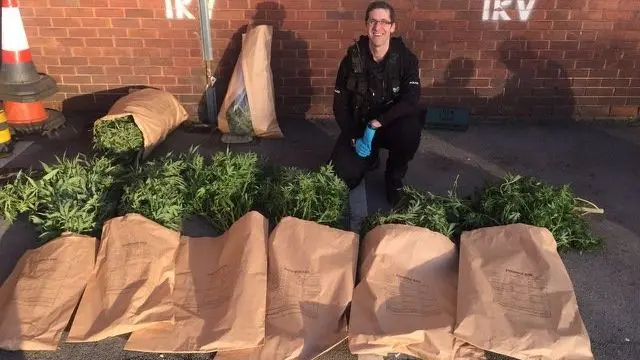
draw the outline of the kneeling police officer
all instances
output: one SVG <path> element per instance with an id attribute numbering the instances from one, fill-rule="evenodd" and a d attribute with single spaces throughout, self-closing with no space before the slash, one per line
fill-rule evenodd
<path id="1" fill-rule="evenodd" d="M 408 166 L 419 146 L 422 127 L 419 117 L 420 84 L 418 59 L 412 51 L 407 48 L 400 37 L 390 37 L 396 28 L 394 8 L 383 1 L 375 1 L 368 6 L 365 18 L 367 35 L 362 35 L 348 50 L 339 67 L 334 92 L 333 113 L 342 131 L 333 149 L 331 160 L 339 177 L 343 179 L 351 190 L 355 188 L 362 180 L 366 172 L 373 169 L 379 165 L 379 148 L 389 149 L 385 172 L 386 196 L 391 205 L 396 205 Z"/>

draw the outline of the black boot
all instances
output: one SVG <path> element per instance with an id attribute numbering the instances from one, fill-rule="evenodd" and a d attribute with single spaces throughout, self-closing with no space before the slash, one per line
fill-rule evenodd
<path id="1" fill-rule="evenodd" d="M 390 183 L 388 182 L 386 186 L 386 190 L 387 200 L 390 205 L 394 207 L 397 205 L 400 199 L 400 192 L 403 186 L 402 182 L 401 181 L 396 183 L 392 182 Z"/>
<path id="2" fill-rule="evenodd" d="M 400 193 L 404 185 L 402 179 L 403 178 L 388 176 L 388 174 L 385 178 L 386 195 L 388 203 L 392 206 L 396 206 L 400 198 Z"/>
<path id="3" fill-rule="evenodd" d="M 400 193 L 404 185 L 403 180 L 408 170 L 408 163 L 393 161 L 397 159 L 391 156 L 387 162 L 385 174 L 385 183 L 387 199 L 390 205 L 396 206 L 400 198 Z"/>

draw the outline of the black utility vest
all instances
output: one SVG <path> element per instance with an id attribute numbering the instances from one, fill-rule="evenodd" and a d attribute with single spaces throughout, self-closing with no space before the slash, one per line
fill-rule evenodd
<path id="1" fill-rule="evenodd" d="M 361 120 L 382 108 L 392 103 L 400 95 L 400 84 L 402 76 L 402 65 L 400 59 L 400 48 L 401 44 L 393 43 L 400 40 L 391 39 L 388 57 L 382 74 L 378 74 L 368 66 L 369 60 L 364 58 L 367 54 L 367 49 L 362 49 L 357 42 L 349 48 L 348 52 L 352 66 L 352 70 L 347 80 L 347 89 L 355 94 L 354 112 L 355 118 Z"/>

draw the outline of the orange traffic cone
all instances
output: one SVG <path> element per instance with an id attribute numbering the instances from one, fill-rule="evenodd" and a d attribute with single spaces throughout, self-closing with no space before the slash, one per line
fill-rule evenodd
<path id="1" fill-rule="evenodd" d="M 56 81 L 48 75 L 38 73 L 32 60 L 32 56 L 19 9 L 17 0 L 2 0 L 2 65 L 0 69 L 0 100 L 3 100 L 6 115 L 9 126 L 20 132 L 30 132 L 55 129 L 66 121 L 61 113 L 45 108 L 42 99 L 54 94 L 58 91 Z"/>

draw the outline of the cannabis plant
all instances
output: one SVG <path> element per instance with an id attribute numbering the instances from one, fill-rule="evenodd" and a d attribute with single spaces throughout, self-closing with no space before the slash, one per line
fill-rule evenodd
<path id="1" fill-rule="evenodd" d="M 246 89 L 244 89 L 227 111 L 227 119 L 230 132 L 233 135 L 253 135 L 253 129 L 248 99 Z"/>
<path id="2" fill-rule="evenodd" d="M 93 149 L 97 152 L 116 159 L 127 161 L 133 160 L 143 151 L 144 145 L 144 141 L 143 134 L 134 121 L 133 116 L 126 116 L 124 117 L 96 122 L 93 128 Z"/>
<path id="3" fill-rule="evenodd" d="M 503 178 L 501 182 L 487 185 L 477 191 L 476 195 L 463 198 L 458 197 L 455 185 L 445 198 L 409 187 L 403 189 L 400 203 L 390 211 L 376 213 L 364 219 L 361 229 L 362 236 L 378 225 L 394 223 L 424 227 L 442 233 L 456 242 L 463 231 L 485 227 L 521 223 L 547 228 L 556 239 L 559 252 L 571 248 L 582 250 L 589 250 L 601 246 L 601 239 L 591 233 L 584 215 L 590 213 L 601 213 L 602 209 L 583 199 L 575 197 L 568 185 L 556 187 L 543 183 L 535 178 L 509 174 Z"/>
<path id="4" fill-rule="evenodd" d="M 377 212 L 365 218 L 361 228 L 361 235 L 363 236 L 377 226 L 385 224 L 402 224 L 423 227 L 433 231 L 441 233 L 450 238 L 458 239 L 462 231 L 472 228 L 477 214 L 473 214 L 471 203 L 468 199 L 462 199 L 458 197 L 455 187 L 444 197 L 438 196 L 428 192 L 424 192 L 406 185 L 401 192 L 400 201 L 390 212 Z"/>
<path id="5" fill-rule="evenodd" d="M 120 214 L 137 213 L 164 226 L 177 231 L 181 228 L 182 221 L 187 214 L 187 185 L 183 177 L 187 164 L 184 157 L 174 155 L 170 153 L 158 159 L 134 165 L 131 182 L 125 186 L 119 209 Z"/>
<path id="6" fill-rule="evenodd" d="M 280 221 L 283 217 L 290 216 L 335 227 L 343 227 L 343 222 L 346 214 L 348 202 L 348 189 L 346 185 L 335 173 L 331 165 L 325 165 L 317 171 L 306 171 L 291 167 L 268 166 L 263 170 L 260 207 L 267 217 L 276 223 Z"/>
<path id="7" fill-rule="evenodd" d="M 0 189 L 0 207 L 4 220 L 9 224 L 13 223 L 20 214 L 30 214 L 37 211 L 39 203 L 39 186 L 35 179 L 35 174 L 30 171 L 19 171 L 13 180 L 3 185 Z"/>
<path id="8" fill-rule="evenodd" d="M 253 209 L 259 189 L 258 178 L 260 168 L 257 155 L 253 153 L 234 153 L 229 151 L 217 153 L 208 161 L 202 156 L 191 151 L 188 157 L 185 175 L 188 197 L 188 208 L 190 214 L 203 216 L 210 221 L 212 226 L 219 232 L 223 232 L 229 229 L 233 223 Z"/>
<path id="9" fill-rule="evenodd" d="M 105 157 L 88 158 L 82 153 L 73 158 L 56 158 L 56 163 L 50 165 L 42 164 L 43 168 L 42 176 L 37 179 L 28 178 L 19 180 L 26 184 L 21 205 L 17 207 L 27 213 L 31 222 L 37 226 L 40 232 L 40 238 L 44 241 L 50 240 L 65 232 L 70 232 L 87 235 L 96 236 L 100 234 L 104 222 L 115 215 L 118 199 L 118 184 L 122 168 Z"/>
<path id="10" fill-rule="evenodd" d="M 544 183 L 532 177 L 508 174 L 503 179 L 501 183 L 489 185 L 482 190 L 477 201 L 477 211 L 485 215 L 484 219 L 490 219 L 484 225 L 500 225 L 518 223 L 523 223 L 546 228 L 553 234 L 560 252 L 571 248 L 581 250 L 588 250 L 599 247 L 601 243 L 601 239 L 590 232 L 589 225 L 583 215 L 590 212 L 597 207 L 591 203 L 575 196 L 568 185 L 556 187 Z"/>

